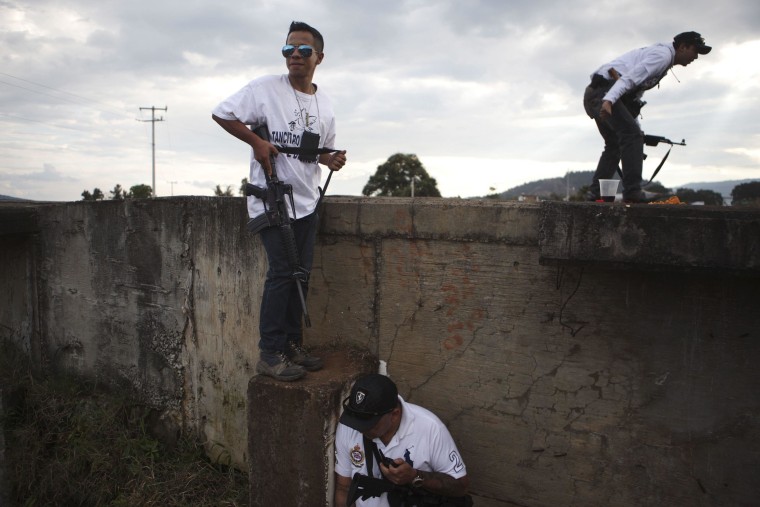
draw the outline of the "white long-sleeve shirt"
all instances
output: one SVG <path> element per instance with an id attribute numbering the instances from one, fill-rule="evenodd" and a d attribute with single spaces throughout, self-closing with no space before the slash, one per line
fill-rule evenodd
<path id="1" fill-rule="evenodd" d="M 602 99 L 614 103 L 628 92 L 634 91 L 636 98 L 640 98 L 645 91 L 657 85 L 674 63 L 675 51 L 672 43 L 658 43 L 653 45 L 629 51 L 610 62 L 600 67 L 591 75 L 598 74 L 607 79 L 611 79 L 608 72 L 613 68 L 619 73 L 620 77 Z"/>

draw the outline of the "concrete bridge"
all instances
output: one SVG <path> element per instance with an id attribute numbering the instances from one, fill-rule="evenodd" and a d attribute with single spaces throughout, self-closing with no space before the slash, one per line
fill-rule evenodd
<path id="1" fill-rule="evenodd" d="M 242 198 L 177 197 L 146 200 L 0 205 L 0 336 L 21 344 L 39 368 L 78 373 L 134 392 L 160 412 L 164 431 L 199 436 L 212 457 L 227 459 L 251 472 L 251 505 L 331 505 L 332 432 L 343 394 L 358 373 L 375 369 L 382 360 L 406 399 L 435 411 L 450 428 L 466 461 L 477 506 L 636 505 L 750 505 L 760 497 L 760 372 L 760 211 L 727 208 L 546 202 L 539 204 L 443 199 L 328 198 L 325 203 L 310 286 L 309 307 L 313 325 L 305 339 L 328 358 L 326 370 L 288 386 L 254 376 L 259 306 L 266 261 L 260 241 L 246 232 Z"/>

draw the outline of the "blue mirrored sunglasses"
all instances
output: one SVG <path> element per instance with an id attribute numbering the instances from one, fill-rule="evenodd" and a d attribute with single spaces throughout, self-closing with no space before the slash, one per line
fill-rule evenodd
<path id="1" fill-rule="evenodd" d="M 293 55 L 296 50 L 302 57 L 307 58 L 311 56 L 314 51 L 313 47 L 309 45 L 302 45 L 296 46 L 287 44 L 282 47 L 282 54 L 286 59 Z"/>

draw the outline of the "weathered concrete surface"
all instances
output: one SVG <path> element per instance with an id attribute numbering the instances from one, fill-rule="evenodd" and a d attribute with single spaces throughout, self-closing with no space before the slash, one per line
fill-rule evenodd
<path id="1" fill-rule="evenodd" d="M 432 409 L 449 425 L 467 464 L 478 506 L 530 505 L 752 505 L 760 495 L 760 399 L 756 394 L 760 385 L 760 289 L 748 251 L 717 265 L 701 244 L 671 255 L 668 266 L 648 264 L 644 249 L 632 257 L 579 259 L 567 256 L 566 241 L 582 246 L 574 231 L 594 228 L 578 217 L 593 219 L 594 204 L 566 204 L 565 219 L 549 220 L 551 208 L 544 205 L 433 199 L 327 198 L 308 298 L 313 326 L 307 333 L 307 344 L 364 347 L 381 359 L 407 399 Z M 0 281 L 12 287 L 0 302 L 0 328 L 21 342 L 38 343 L 47 363 L 137 389 L 188 431 L 198 431 L 217 458 L 247 464 L 247 417 L 270 417 L 245 400 L 255 361 L 259 302 L 266 263 L 259 240 L 245 233 L 244 203 L 238 198 L 176 198 L 141 201 L 62 204 L 37 208 L 39 232 L 11 243 L 0 237 Z M 638 206 L 615 219 L 632 228 L 639 216 L 649 239 L 657 223 L 676 220 L 697 235 L 707 218 L 720 222 L 720 212 L 698 207 L 666 207 L 659 210 Z M 759 215 L 751 213 L 741 220 L 725 209 L 727 236 L 704 235 L 750 245 Z M 261 450 L 279 467 L 298 449 Z M 324 452 L 323 432 L 309 452 Z M 308 391 L 292 394 L 293 399 L 312 400 Z M 328 368 L 326 374 L 354 373 Z"/>
<path id="2" fill-rule="evenodd" d="M 566 261 L 642 269 L 697 270 L 760 276 L 760 221 L 756 210 L 736 208 L 653 205 L 623 205 L 593 204 L 569 206 L 559 202 L 547 202 L 542 205 L 539 248 L 541 262 Z"/>
<path id="3" fill-rule="evenodd" d="M 11 499 L 10 490 L 7 478 L 6 447 L 4 422 L 6 416 L 5 413 L 5 404 L 2 387 L 0 390 L 0 506 L 5 506 L 10 505 Z"/>
<path id="4" fill-rule="evenodd" d="M 331 486 L 334 468 L 334 435 L 342 401 L 349 393 L 352 382 L 362 373 L 377 371 L 377 360 L 363 349 L 342 349 L 314 350 L 325 362 L 325 369 L 309 374 L 305 379 L 291 383 L 280 382 L 267 377 L 256 376 L 251 379 L 248 392 L 249 433 L 250 506 L 311 507 L 332 505 L 333 491 Z"/>
<path id="5" fill-rule="evenodd" d="M 760 402 L 756 395 L 760 378 L 755 366 L 760 357 L 759 285 L 754 277 L 641 271 L 610 271 L 607 264 L 541 266 L 538 246 L 539 220 L 547 215 L 540 206 L 507 205 L 494 215 L 490 204 L 425 201 L 419 205 L 408 200 L 368 201 L 346 199 L 331 201 L 320 236 L 321 253 L 311 297 L 312 308 L 331 308 L 315 327 L 322 334 L 312 339 L 357 343 L 376 351 L 404 396 L 435 411 L 449 425 L 468 466 L 477 505 L 750 505 L 760 494 L 755 478 L 760 471 Z M 709 258 L 689 262 L 708 265 Z M 703 209 L 690 208 L 698 216 Z"/>
<path id="6" fill-rule="evenodd" d="M 256 351 L 257 319 L 262 277 L 267 265 L 257 240 L 245 232 L 245 210 L 241 199 L 196 198 L 86 202 L 39 206 L 35 210 L 39 234 L 19 239 L 15 236 L 4 236 L 0 255 L 7 269 L 0 270 L 0 280 L 12 287 L 0 306 L 1 328 L 32 349 L 37 346 L 46 364 L 137 392 L 145 402 L 162 409 L 165 426 L 200 434 L 213 458 L 245 466 L 245 447 L 237 445 L 246 435 L 245 404 L 247 384 L 258 356 Z"/>

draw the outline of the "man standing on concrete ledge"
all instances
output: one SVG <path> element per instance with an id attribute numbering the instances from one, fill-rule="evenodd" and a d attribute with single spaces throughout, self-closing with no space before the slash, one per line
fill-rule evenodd
<path id="1" fill-rule="evenodd" d="M 337 428 L 335 442 L 336 461 L 335 465 L 336 479 L 334 502 L 335 507 L 345 507 L 351 493 L 357 507 L 382 507 L 436 505 L 468 507 L 472 505 L 471 497 L 467 493 L 469 481 L 461 456 L 446 426 L 431 412 L 422 407 L 405 402 L 398 394 L 396 385 L 388 377 L 378 374 L 370 374 L 357 379 L 343 405 L 344 409 Z M 363 492 L 366 499 L 360 499 L 358 492 Z"/>
<path id="2" fill-rule="evenodd" d="M 272 175 L 270 157 L 276 157 L 275 168 L 279 180 L 291 186 L 295 205 L 290 211 L 290 218 L 295 218 L 292 228 L 301 265 L 307 276 L 311 269 L 318 221 L 317 210 L 320 195 L 321 163 L 334 171 L 340 170 L 346 162 L 345 152 L 314 154 L 280 154 L 275 145 L 254 134 L 248 127 L 266 125 L 270 139 L 281 147 L 315 150 L 335 145 L 335 120 L 331 101 L 312 80 L 316 68 L 324 59 L 324 40 L 319 31 L 305 23 L 293 21 L 290 26 L 282 53 L 288 70 L 287 74 L 257 78 L 214 108 L 212 118 L 229 133 L 251 146 L 250 183 L 267 189 L 266 173 Z M 322 360 L 309 354 L 302 344 L 302 310 L 300 297 L 279 227 L 265 227 L 260 233 L 269 264 L 263 295 L 260 318 L 260 359 L 256 367 L 258 373 L 287 381 L 304 377 L 306 370 L 313 371 L 323 368 Z M 253 196 L 248 196 L 248 212 L 252 219 L 264 214 L 263 200 Z M 303 283 L 304 297 L 307 286 Z"/>
<path id="3" fill-rule="evenodd" d="M 586 113 L 594 120 L 605 143 L 604 150 L 599 160 L 591 185 L 589 200 L 599 200 L 599 180 L 613 178 L 622 159 L 623 198 L 625 202 L 634 203 L 648 202 L 657 196 L 641 190 L 644 140 L 637 118 L 644 103 L 641 99 L 645 91 L 657 85 L 674 65 L 687 65 L 712 49 L 697 32 L 684 32 L 674 37 L 673 43 L 660 43 L 631 51 L 598 68 L 591 76 L 591 82 L 586 89 L 583 102 Z"/>

